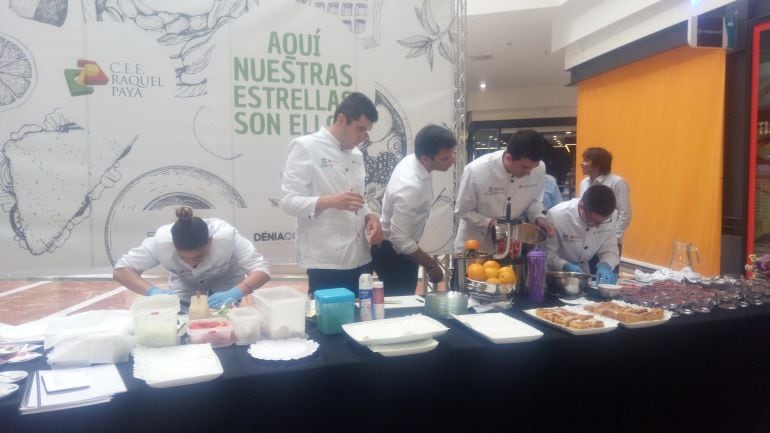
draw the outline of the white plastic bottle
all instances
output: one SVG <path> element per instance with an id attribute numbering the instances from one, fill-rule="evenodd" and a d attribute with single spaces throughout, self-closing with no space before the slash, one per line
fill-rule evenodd
<path id="1" fill-rule="evenodd" d="M 384 286 L 382 281 L 375 281 L 373 284 L 373 314 L 375 320 L 380 320 L 385 318 L 384 290 Z"/>
<path id="2" fill-rule="evenodd" d="M 359 305 L 360 321 L 368 321 L 372 320 L 373 308 L 373 282 L 371 274 L 362 274 L 359 278 Z"/>

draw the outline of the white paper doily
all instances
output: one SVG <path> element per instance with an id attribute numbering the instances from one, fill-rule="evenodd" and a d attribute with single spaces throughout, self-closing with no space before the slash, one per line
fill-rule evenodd
<path id="1" fill-rule="evenodd" d="M 264 360 L 294 360 L 303 358 L 312 354 L 317 350 L 319 344 L 313 340 L 297 338 L 289 338 L 291 339 L 273 340 L 263 340 L 250 345 L 248 352 L 253 358 Z"/>

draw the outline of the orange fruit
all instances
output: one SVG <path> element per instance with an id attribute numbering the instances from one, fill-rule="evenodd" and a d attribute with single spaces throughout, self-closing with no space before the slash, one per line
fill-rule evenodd
<path id="1" fill-rule="evenodd" d="M 486 278 L 498 278 L 499 274 L 499 273 L 498 269 L 491 267 L 484 267 Z"/>
<path id="2" fill-rule="evenodd" d="M 482 265 L 477 263 L 468 265 L 466 271 L 467 277 L 473 280 L 484 281 L 487 277 L 484 269 Z"/>
<path id="3" fill-rule="evenodd" d="M 486 268 L 490 267 L 493 268 L 498 269 L 500 268 L 500 264 L 497 261 L 493 260 L 487 260 L 487 261 L 483 263 L 483 267 Z"/>
<path id="4" fill-rule="evenodd" d="M 466 241 L 464 246 L 466 251 L 474 251 L 479 250 L 480 246 L 478 241 L 474 239 L 470 239 Z"/>
<path id="5" fill-rule="evenodd" d="M 498 278 L 503 282 L 501 283 L 509 284 L 513 284 L 517 282 L 517 279 L 515 274 L 511 269 L 510 271 L 504 270 L 506 271 L 500 270 Z"/>

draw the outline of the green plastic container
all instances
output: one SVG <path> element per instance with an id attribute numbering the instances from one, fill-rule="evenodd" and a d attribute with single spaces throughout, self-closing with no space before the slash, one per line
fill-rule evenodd
<path id="1" fill-rule="evenodd" d="M 329 289 L 318 290 L 314 292 L 316 307 L 316 321 L 318 329 L 325 334 L 335 334 L 343 332 L 342 325 L 354 322 L 354 293 L 344 288 L 335 288 Z"/>

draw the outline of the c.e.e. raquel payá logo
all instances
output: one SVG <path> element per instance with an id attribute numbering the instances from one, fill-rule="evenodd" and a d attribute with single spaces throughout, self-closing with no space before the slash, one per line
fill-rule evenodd
<path id="1" fill-rule="evenodd" d="M 96 62 L 90 60 L 80 59 L 76 62 L 79 69 L 65 69 L 64 73 L 71 96 L 79 96 L 91 94 L 95 91 L 92 86 L 108 84 L 109 80 L 107 76 Z"/>

